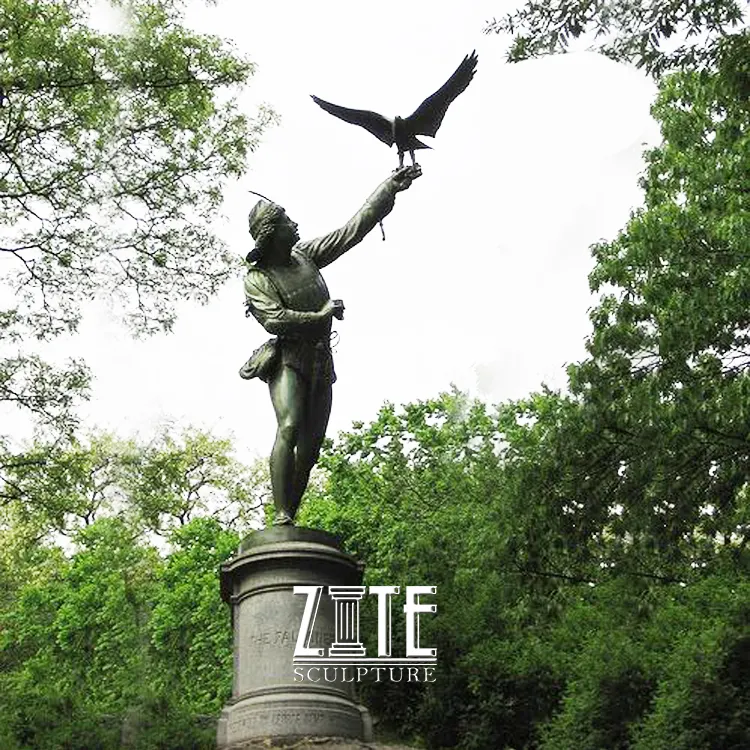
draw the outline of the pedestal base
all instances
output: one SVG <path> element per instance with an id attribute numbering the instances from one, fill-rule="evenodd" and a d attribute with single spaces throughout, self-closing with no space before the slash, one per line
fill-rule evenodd
<path id="1" fill-rule="evenodd" d="M 312 682 L 300 678 L 301 669 L 295 674 L 293 657 L 306 600 L 305 596 L 293 595 L 293 586 L 344 586 L 361 584 L 362 572 L 354 559 L 343 551 L 337 539 L 327 533 L 311 529 L 283 526 L 253 533 L 243 541 L 238 554 L 221 567 L 221 597 L 231 604 L 234 636 L 234 660 L 233 693 L 219 720 L 217 741 L 219 749 L 257 738 L 340 737 L 371 741 L 371 723 L 368 711 L 356 703 L 352 684 L 341 680 Z M 333 604 L 326 596 L 321 598 L 309 645 L 327 649 L 335 639 L 335 618 Z"/>

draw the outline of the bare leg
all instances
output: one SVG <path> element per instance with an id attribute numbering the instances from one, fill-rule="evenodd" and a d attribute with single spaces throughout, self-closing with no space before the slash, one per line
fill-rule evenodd
<path id="1" fill-rule="evenodd" d="M 305 384 L 300 375 L 292 368 L 285 366 L 280 366 L 279 371 L 269 384 L 270 393 L 276 415 L 278 427 L 270 461 L 270 472 L 276 515 L 275 523 L 291 523 L 296 509 L 295 496 L 295 450 L 300 439 L 302 423 L 304 418 L 305 394 Z"/>
<path id="2" fill-rule="evenodd" d="M 400 151 L 398 152 L 399 162 L 399 169 L 403 167 L 404 157 L 404 152 Z"/>
<path id="3" fill-rule="evenodd" d="M 414 150 L 411 150 L 409 151 L 412 162 L 412 166 L 417 166 L 417 164 L 415 158 L 415 154 Z"/>
<path id="4" fill-rule="evenodd" d="M 332 401 L 332 388 L 331 384 L 317 386 L 309 395 L 305 411 L 304 423 L 300 433 L 297 445 L 293 498 L 293 511 L 296 513 L 309 480 L 310 473 L 317 460 L 325 435 L 330 414 Z"/>

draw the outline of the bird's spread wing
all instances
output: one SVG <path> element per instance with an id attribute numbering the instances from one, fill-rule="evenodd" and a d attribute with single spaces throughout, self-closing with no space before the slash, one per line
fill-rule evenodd
<path id="1" fill-rule="evenodd" d="M 313 95 L 312 100 L 326 111 L 335 116 L 347 122 L 363 127 L 387 145 L 391 146 L 394 142 L 391 121 L 379 114 L 371 111 L 346 108 L 323 100 Z"/>
<path id="2" fill-rule="evenodd" d="M 464 91 L 472 80 L 475 73 L 478 59 L 475 50 L 469 55 L 467 55 L 449 79 L 439 90 L 423 101 L 417 109 L 406 120 L 409 130 L 416 134 L 428 135 L 434 137 L 442 122 L 448 107 L 458 95 Z"/>

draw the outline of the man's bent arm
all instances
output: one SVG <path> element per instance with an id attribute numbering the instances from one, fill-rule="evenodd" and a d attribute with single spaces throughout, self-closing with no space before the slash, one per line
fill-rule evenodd
<path id="1" fill-rule="evenodd" d="M 303 253 L 320 268 L 331 263 L 352 247 L 360 242 L 375 226 L 381 220 L 390 213 L 394 205 L 397 188 L 392 176 L 384 181 L 372 194 L 358 212 L 343 227 L 317 239 L 297 243 L 295 248 Z"/>
<path id="2" fill-rule="evenodd" d="M 302 333 L 311 326 L 319 324 L 331 315 L 322 311 L 307 312 L 292 310 L 285 307 L 269 281 L 261 273 L 251 273 L 246 277 L 245 284 L 246 298 L 253 316 L 257 319 L 269 334 L 276 335 L 286 335 L 298 333 Z"/>

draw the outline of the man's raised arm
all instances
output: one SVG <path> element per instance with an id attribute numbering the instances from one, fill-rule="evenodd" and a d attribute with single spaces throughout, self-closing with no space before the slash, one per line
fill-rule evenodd
<path id="1" fill-rule="evenodd" d="M 396 193 L 410 187 L 412 181 L 421 175 L 421 169 L 417 166 L 399 168 L 391 175 L 375 190 L 362 207 L 343 227 L 319 238 L 297 243 L 295 248 L 303 253 L 320 268 L 331 263 L 352 247 L 357 244 L 386 216 L 390 213 L 394 205 Z"/>

